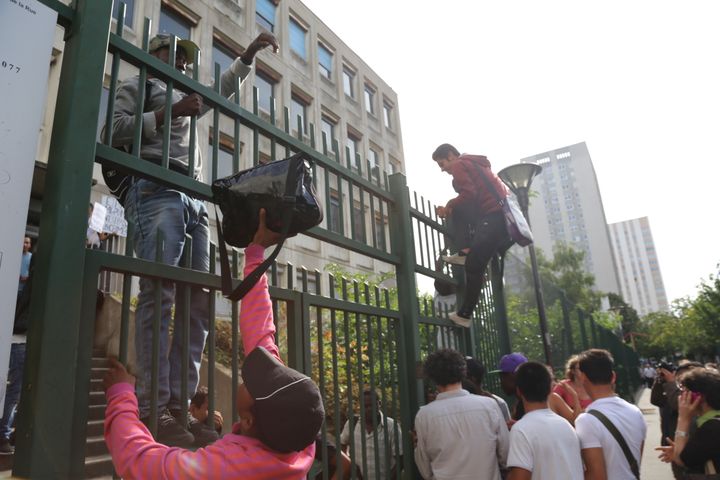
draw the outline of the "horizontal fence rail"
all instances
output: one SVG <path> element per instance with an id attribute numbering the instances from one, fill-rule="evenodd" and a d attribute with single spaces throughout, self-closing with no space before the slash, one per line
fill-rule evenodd
<path id="1" fill-rule="evenodd" d="M 125 6 L 120 5 L 115 32 L 109 34 L 110 0 L 80 0 L 72 8 L 54 0 L 40 0 L 59 13 L 58 24 L 67 31 L 60 89 L 73 95 L 58 102 L 48 172 L 54 179 L 43 209 L 43 240 L 38 254 L 39 272 L 47 277 L 34 297 L 33 326 L 28 339 L 28 364 L 18 424 L 19 439 L 15 474 L 40 478 L 84 478 L 89 424 L 93 419 L 91 368 L 110 353 L 132 368 L 136 360 L 135 314 L 140 307 L 151 310 L 152 331 L 151 372 L 142 372 L 151 386 L 150 431 L 157 430 L 160 363 L 166 353 L 162 339 L 178 344 L 182 373 L 181 396 L 189 399 L 191 368 L 189 340 L 195 334 L 191 310 L 201 307 L 210 318 L 199 381 L 209 388 L 209 427 L 215 410 L 225 413 L 225 432 L 239 418 L 235 408 L 244 357 L 239 330 L 239 303 L 222 299 L 217 238 L 211 242 L 208 272 L 194 265 L 192 239 L 187 239 L 177 266 L 161 261 L 168 246 L 159 234 L 154 260 L 142 259 L 133 251 L 131 221 L 127 239 L 110 241 L 104 250 L 84 249 L 81 239 L 88 224 L 68 211 L 87 211 L 93 162 L 171 188 L 211 204 L 213 179 L 302 151 L 313 159 L 313 179 L 326 214 L 322 224 L 306 232 L 305 236 L 381 263 L 392 281 L 371 283 L 276 261 L 268 273 L 279 349 L 284 362 L 314 378 L 320 389 L 327 414 L 321 431 L 322 479 L 327 479 L 332 456 L 338 463 L 344 446 L 354 465 L 352 478 L 392 478 L 414 478 L 412 431 L 416 410 L 431 398 L 435 387 L 422 379 L 422 362 L 431 352 L 449 347 L 480 360 L 490 371 L 503 354 L 520 349 L 535 358 L 539 332 L 508 317 L 503 279 L 503 255 L 492 259 L 471 328 L 458 327 L 447 318 L 464 293 L 464 269 L 443 264 L 439 257 L 453 252 L 446 227 L 430 201 L 409 191 L 402 174 L 387 175 L 361 155 L 339 147 L 338 140 L 316 132 L 316 127 L 270 99 L 270 108 L 261 110 L 258 91 L 253 91 L 251 108 L 244 108 L 240 99 L 246 86 L 234 85 L 230 92 L 221 92 L 220 65 L 210 65 L 214 86 L 199 84 L 200 60 L 187 76 L 147 52 L 151 29 L 148 18 L 138 35 L 141 48 L 123 38 Z M 184 173 L 170 167 L 169 129 L 165 129 L 161 160 L 154 162 L 141 158 L 143 106 L 147 79 L 164 82 L 168 89 L 165 106 L 172 107 L 172 90 L 198 94 L 207 108 L 205 115 L 191 118 L 189 169 Z M 618 390 L 627 396 L 637 384 L 637 355 L 613 334 L 596 323 L 591 315 L 566 302 L 553 307 L 556 320 L 550 321 L 557 369 L 570 354 L 595 345 L 610 349 L 618 364 Z M 112 146 L 116 94 L 121 84 L 120 71 L 136 73 L 139 90 L 130 151 Z M 242 252 L 231 248 L 228 255 L 235 287 L 245 258 Z M 440 300 L 430 292 L 436 281 L 455 290 L 455 298 Z M 108 104 L 100 106 L 106 60 L 109 68 Z M 487 375 L 486 388 L 500 394 L 498 376 Z M 94 94 L 83 96 L 79 88 L 70 88 L 82 78 Z M 173 297 L 171 311 L 162 311 L 162 295 Z M 194 178 L 194 168 L 203 158 L 203 177 Z M 58 319 L 50 309 L 58 307 L 70 318 Z M 58 414 L 64 417 L 56 429 L 49 420 Z M 151 295 L 138 295 L 140 284 Z M 177 48 L 170 46 L 171 60 Z"/>

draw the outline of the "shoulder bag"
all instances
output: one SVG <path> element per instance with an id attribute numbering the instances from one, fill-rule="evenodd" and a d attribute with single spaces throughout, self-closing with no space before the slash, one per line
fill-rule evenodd
<path id="1" fill-rule="evenodd" d="M 611 421 L 602 413 L 597 410 L 590 410 L 586 412 L 599 420 L 607 429 L 615 439 L 619 445 L 629 464 L 631 470 L 636 479 L 640 479 L 640 475 L 638 462 L 632 454 L 625 440 L 619 431 Z"/>

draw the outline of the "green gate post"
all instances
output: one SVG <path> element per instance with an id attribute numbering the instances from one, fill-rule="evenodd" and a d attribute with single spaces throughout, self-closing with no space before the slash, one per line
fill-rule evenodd
<path id="1" fill-rule="evenodd" d="M 421 400 L 424 404 L 423 381 L 417 375 L 419 363 L 419 336 L 418 329 L 419 315 L 415 277 L 415 247 L 410 213 L 409 192 L 403 174 L 394 174 L 389 177 L 390 183 L 390 191 L 393 201 L 389 209 L 389 224 L 394 226 L 390 229 L 392 253 L 397 254 L 400 260 L 396 268 L 398 297 L 398 305 L 400 313 L 400 332 L 398 344 L 400 367 L 398 378 L 408 380 L 400 383 L 401 408 L 401 420 L 405 430 L 409 432 L 413 428 L 415 416 L 419 408 Z M 404 469 L 406 476 L 415 469 L 413 457 L 410 453 L 414 450 L 409 435 L 403 435 L 403 452 L 407 452 L 403 457 Z"/>
<path id="2" fill-rule="evenodd" d="M 48 165 L 41 220 L 41 231 L 35 281 L 31 302 L 31 328 L 28 333 L 28 346 L 23 388 L 17 425 L 17 449 L 13 473 L 18 476 L 36 478 L 83 478 L 91 344 L 81 344 L 82 333 L 81 304 L 86 251 L 85 234 L 95 152 L 97 124 L 110 26 L 112 0 L 77 0 L 71 28 L 67 33 Z"/>
<path id="3" fill-rule="evenodd" d="M 570 320 L 569 304 L 566 293 L 563 290 L 561 293 L 561 303 L 563 319 L 567 349 L 567 355 L 572 355 L 575 351 L 572 326 Z M 563 356 L 562 362 L 564 362 L 567 356 Z"/>
<path id="4" fill-rule="evenodd" d="M 579 307 L 577 310 L 578 321 L 580 328 L 580 332 L 582 341 L 583 349 L 585 350 L 589 349 L 589 342 L 586 329 L 584 313 Z"/>
<path id="5" fill-rule="evenodd" d="M 491 280 L 495 312 L 496 325 L 499 336 L 500 355 L 510 354 L 512 350 L 507 313 L 506 301 L 504 293 L 503 270 L 504 256 L 494 255 L 491 261 Z"/>

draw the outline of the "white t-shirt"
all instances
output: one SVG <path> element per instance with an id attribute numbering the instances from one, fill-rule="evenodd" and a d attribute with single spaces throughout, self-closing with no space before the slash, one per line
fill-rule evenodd
<path id="1" fill-rule="evenodd" d="M 635 480 L 627 460 L 616 440 L 608 430 L 598 419 L 584 412 L 575 420 L 575 425 L 582 449 L 597 448 L 602 448 L 605 461 L 605 465 L 608 479 L 619 480 Z M 640 466 L 641 450 L 646 434 L 647 429 L 642 412 L 635 406 L 616 396 L 598 399 L 592 402 L 585 410 L 599 410 L 613 423 L 625 440 L 632 454 Z"/>
<path id="2" fill-rule="evenodd" d="M 519 467 L 532 472 L 531 479 L 536 480 L 582 480 L 584 476 L 583 467 L 580 451 L 580 442 L 572 426 L 563 418 L 548 409 L 541 409 L 526 413 L 510 430 L 510 445 L 507 467 Z"/>

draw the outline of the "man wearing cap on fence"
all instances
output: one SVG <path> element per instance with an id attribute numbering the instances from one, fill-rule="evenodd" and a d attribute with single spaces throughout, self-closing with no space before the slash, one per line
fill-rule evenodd
<path id="1" fill-rule="evenodd" d="M 241 302 L 240 331 L 246 356 L 242 370 L 243 383 L 238 388 L 237 405 L 239 420 L 229 433 L 211 445 L 194 452 L 176 447 L 169 447 L 155 442 L 138 415 L 137 401 L 133 391 L 134 378 L 114 359 L 104 381 L 108 403 L 105 422 L 105 438 L 117 472 L 123 479 L 169 479 L 186 478 L 275 480 L 288 479 L 305 479 L 314 459 L 316 438 L 320 430 L 325 414 L 319 389 L 312 379 L 282 364 L 274 339 L 275 329 L 266 276 L 262 277 Z M 245 277 L 262 262 L 265 248 L 277 242 L 281 236 L 265 227 L 265 212 L 261 209 L 259 227 L 252 243 L 245 250 Z"/>
<path id="2" fill-rule="evenodd" d="M 524 414 L 523 404 L 516 396 L 516 381 L 515 372 L 518 367 L 528 361 L 524 354 L 518 352 L 514 352 L 501 357 L 497 370 L 494 370 L 488 373 L 499 373 L 501 386 L 504 393 L 509 397 L 516 397 L 516 402 L 512 412 L 512 418 L 508 423 L 509 428 L 515 421 L 520 419 Z"/>
<path id="3" fill-rule="evenodd" d="M 150 394 L 152 373 L 153 319 L 155 307 L 161 309 L 159 349 L 157 441 L 170 446 L 195 447 L 207 445 L 219 437 L 211 427 L 199 429 L 194 436 L 184 428 L 189 399 L 197 389 L 202 355 L 208 331 L 208 317 L 209 293 L 202 288 L 192 287 L 188 303 L 183 289 L 167 281 L 162 284 L 162 305 L 155 305 L 155 281 L 141 277 L 136 313 L 135 344 L 138 379 L 137 393 L 141 418 L 148 424 L 151 408 Z M 132 240 L 136 257 L 178 266 L 184 254 L 190 254 L 192 269 L 207 272 L 210 264 L 208 212 L 204 202 L 178 190 L 140 178 L 129 179 L 127 190 L 117 189 L 113 191 L 124 203 L 126 217 L 133 232 Z M 145 85 L 141 85 L 138 75 L 123 81 L 117 90 L 112 129 L 112 146 L 131 151 L 136 119 L 135 115 L 141 87 L 145 91 L 140 154 L 143 159 L 160 165 L 162 159 L 167 85 L 163 80 L 150 75 Z M 200 151 L 201 142 L 198 137 L 193 153 L 194 170 L 189 173 L 190 157 L 191 117 L 204 114 L 207 110 L 200 95 L 173 89 L 172 101 L 169 150 L 169 169 L 201 181 L 203 166 Z M 261 50 L 269 46 L 276 52 L 279 44 L 271 33 L 261 33 L 221 76 L 220 93 L 228 98 L 234 93 L 236 84 L 249 74 L 254 57 Z M 175 332 L 182 331 L 181 319 L 189 317 L 189 344 L 190 366 L 187 380 L 188 398 L 181 398 L 182 370 L 181 335 L 173 336 L 172 346 L 168 349 L 170 317 L 175 303 Z M 196 62 L 198 46 L 188 40 L 178 40 L 174 68 L 184 73 L 187 66 Z M 169 62 L 169 48 L 174 36 L 160 33 L 149 42 L 149 52 L 162 61 Z M 192 240 L 192 252 L 184 252 L 187 237 Z M 163 240 L 162 252 L 156 252 L 159 237 Z M 190 311 L 184 311 L 187 303 Z"/>

